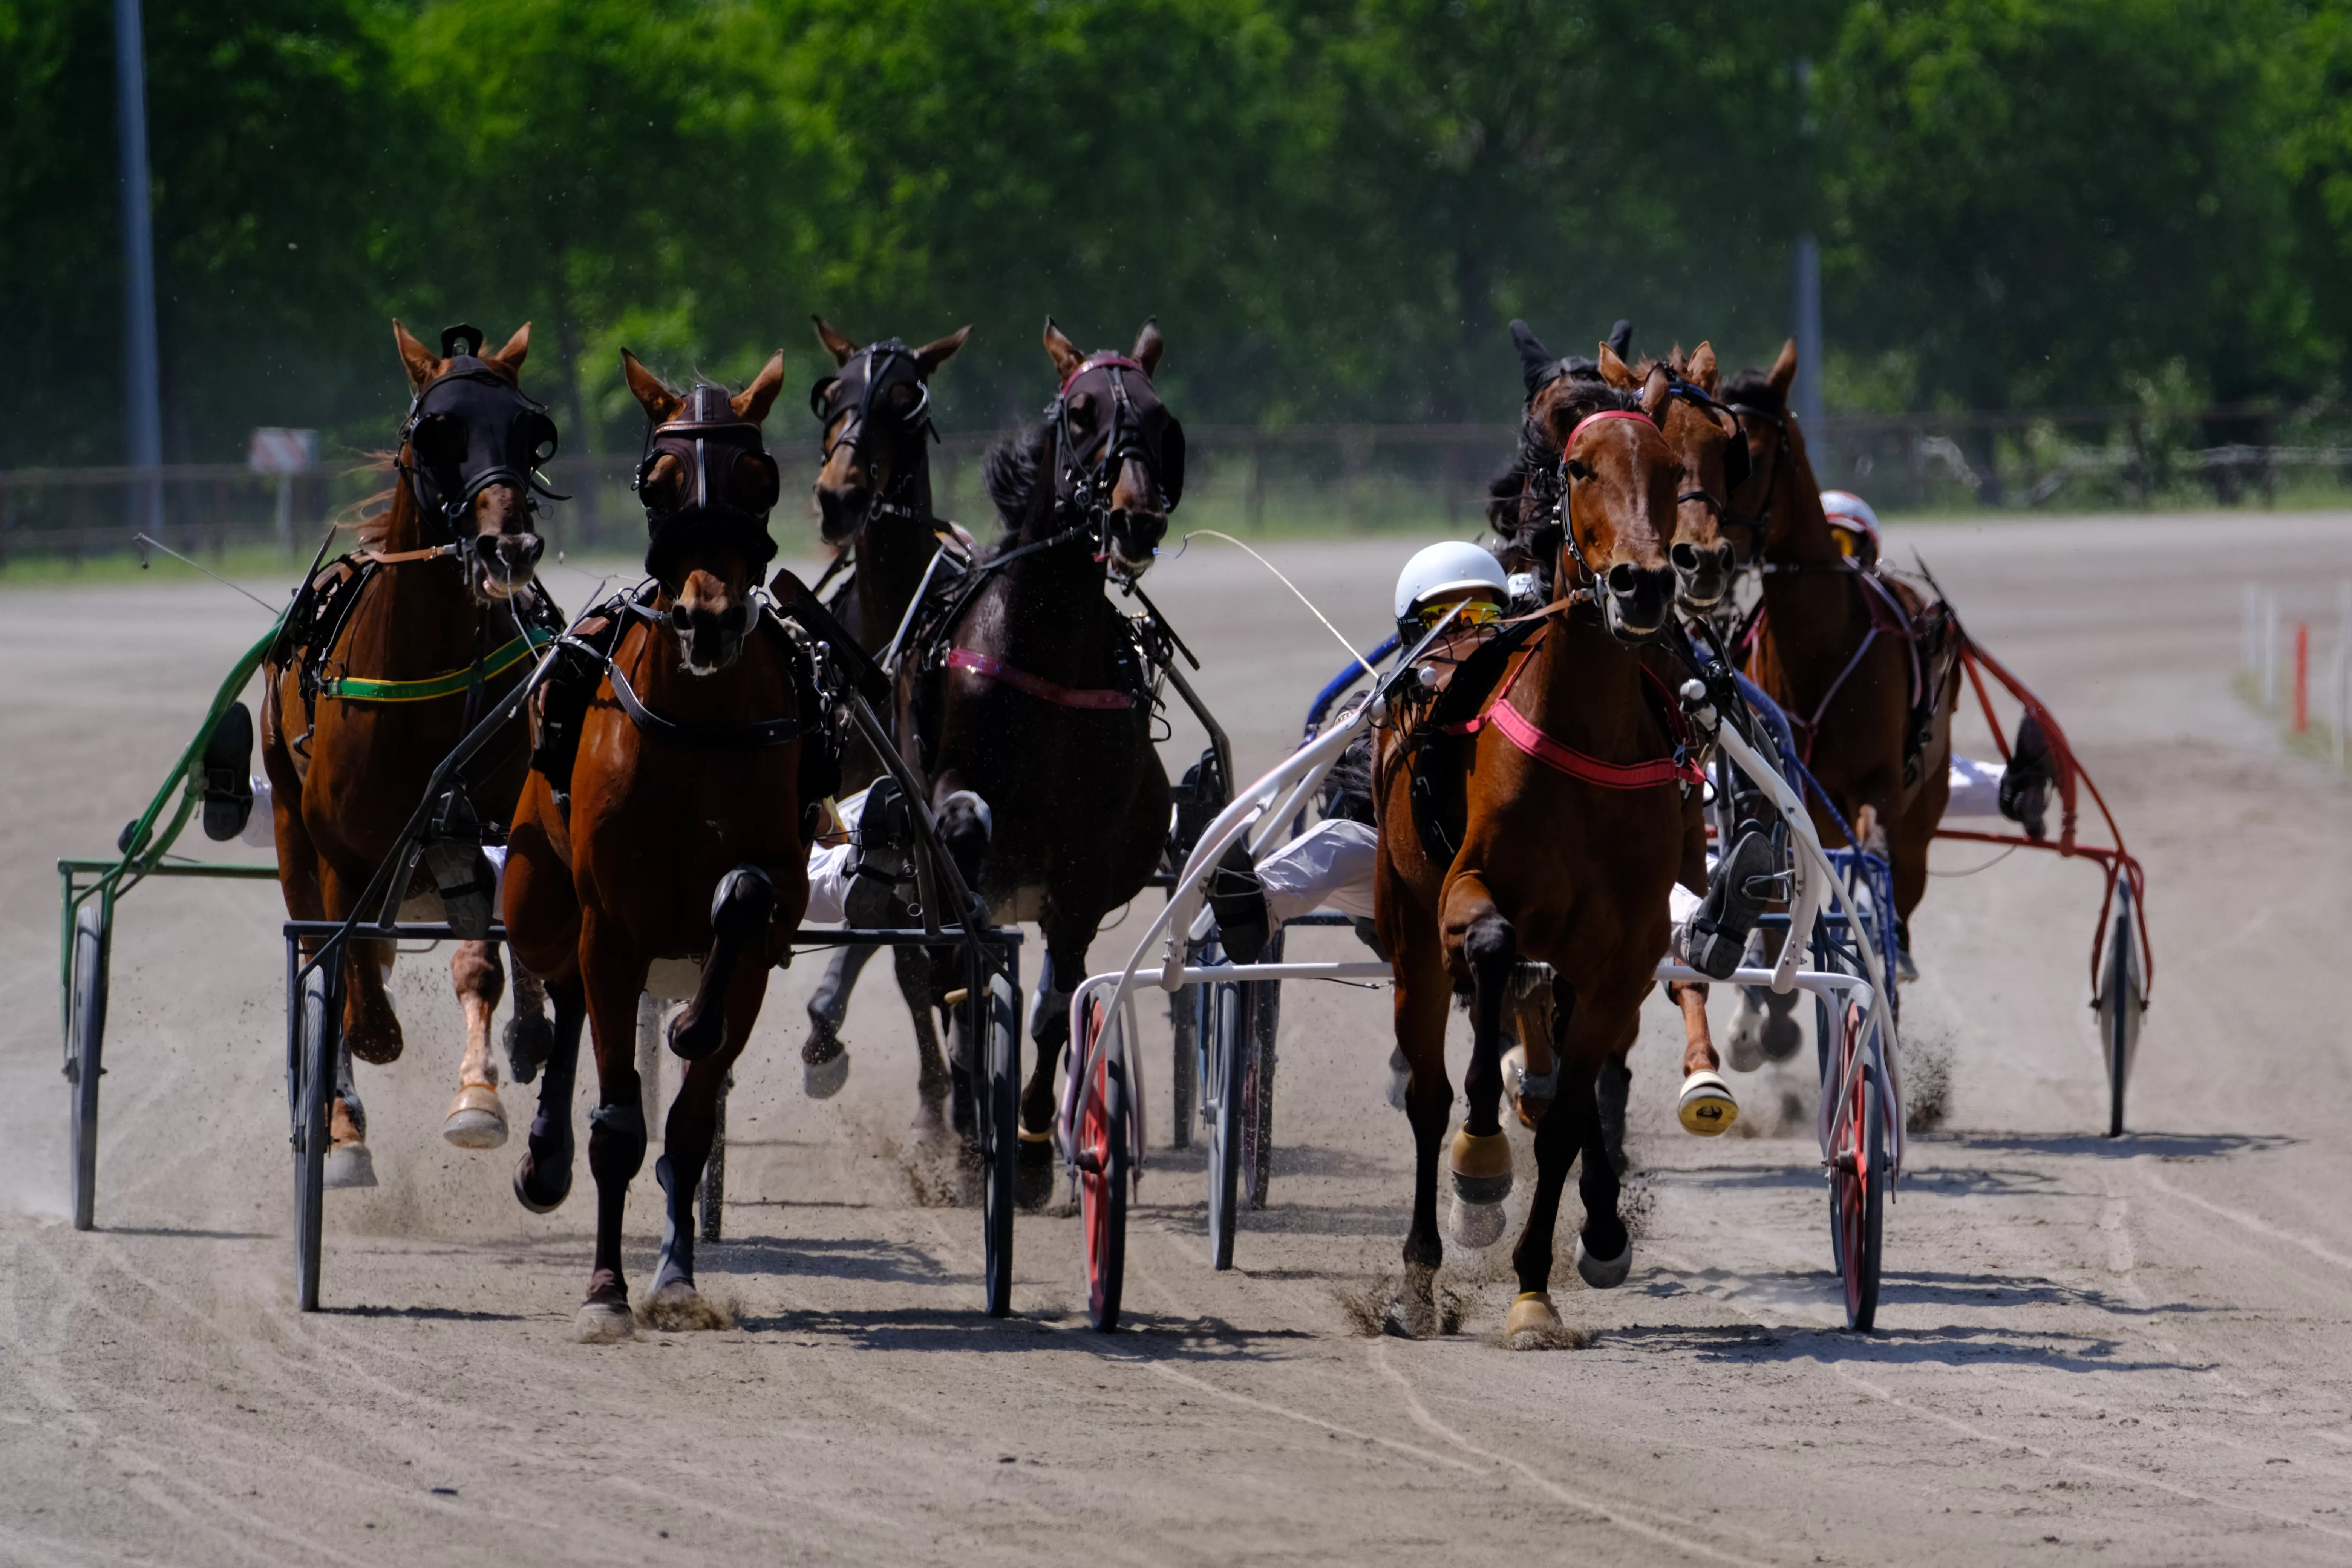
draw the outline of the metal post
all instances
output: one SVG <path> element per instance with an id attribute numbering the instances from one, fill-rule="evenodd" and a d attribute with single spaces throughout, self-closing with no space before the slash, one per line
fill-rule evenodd
<path id="1" fill-rule="evenodd" d="M 116 0 L 118 110 L 124 255 L 124 331 L 127 458 L 135 474 L 128 521 L 131 530 L 162 538 L 160 378 L 143 64 L 143 46 L 140 0 Z"/>
<path id="2" fill-rule="evenodd" d="M 1797 344 L 1798 364 L 1791 407 L 1812 443 L 1816 466 L 1820 468 L 1827 453 L 1822 443 L 1823 349 L 1818 246 L 1811 230 L 1799 234 L 1792 247 L 1792 335 Z M 1794 66 L 1799 137 L 1809 152 L 1815 128 L 1811 101 L 1812 70 L 1809 58 L 1799 58 Z"/>

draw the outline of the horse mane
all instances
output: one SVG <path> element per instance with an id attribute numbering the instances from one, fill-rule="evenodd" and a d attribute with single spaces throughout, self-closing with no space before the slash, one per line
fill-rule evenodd
<path id="1" fill-rule="evenodd" d="M 390 536 L 394 517 L 403 489 L 395 476 L 398 453 L 385 449 L 364 453 L 361 470 L 395 475 L 392 481 L 383 488 L 346 504 L 333 520 L 334 529 L 352 533 L 360 549 L 381 549 Z"/>
<path id="2" fill-rule="evenodd" d="M 1050 463 L 1052 431 L 1049 422 L 1039 421 L 999 440 L 987 450 L 982 461 L 983 488 L 997 511 L 1002 533 L 992 548 L 996 552 L 1009 547 L 1051 500 Z"/>

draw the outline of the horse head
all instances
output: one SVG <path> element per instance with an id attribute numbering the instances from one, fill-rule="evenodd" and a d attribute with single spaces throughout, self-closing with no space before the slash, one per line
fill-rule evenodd
<path id="1" fill-rule="evenodd" d="M 968 340 L 970 326 L 913 350 L 894 337 L 859 347 L 820 317 L 813 317 L 818 339 L 834 358 L 837 374 L 821 379 L 811 392 L 812 409 L 823 427 L 821 467 L 814 487 L 822 537 L 830 546 L 845 546 L 859 534 L 880 506 L 908 509 L 911 500 L 928 510 L 928 498 L 910 493 L 926 469 L 924 442 L 930 432 L 929 378 Z"/>
<path id="2" fill-rule="evenodd" d="M 1799 440 L 1787 402 L 1799 364 L 1794 342 L 1789 339 L 1769 371 L 1742 370 L 1728 379 L 1721 396 L 1741 432 L 1748 461 L 1746 478 L 1729 489 L 1729 516 L 1752 531 L 1755 553 L 1787 546 L 1808 503 L 1818 513 L 1818 496 L 1799 494 L 1795 445 Z"/>
<path id="3" fill-rule="evenodd" d="M 1732 491 L 1747 473 L 1747 449 L 1729 411 L 1715 400 L 1719 371 L 1712 345 L 1704 342 L 1685 358 L 1678 349 L 1664 360 L 1633 368 L 1608 344 L 1601 345 L 1598 361 L 1601 376 L 1610 384 L 1626 390 L 1644 389 L 1652 376 L 1663 372 L 1667 379 L 1667 398 L 1660 416 L 1661 431 L 1685 469 L 1669 554 L 1679 585 L 1679 600 L 1689 611 L 1703 615 L 1717 605 L 1729 590 L 1736 565 L 1735 547 L 1723 532 L 1723 519 Z"/>
<path id="4" fill-rule="evenodd" d="M 1146 321 L 1129 353 L 1082 354 L 1049 317 L 1043 340 L 1062 380 L 1053 416 L 1055 507 L 1100 519 L 1100 552 L 1118 574 L 1132 581 L 1150 568 L 1183 489 L 1185 447 L 1181 426 L 1160 401 L 1151 380 L 1165 346 L 1155 321 Z"/>
<path id="5" fill-rule="evenodd" d="M 557 430 L 544 407 L 520 391 L 519 373 L 528 353 L 530 327 L 527 322 L 496 353 L 483 354 L 479 330 L 461 325 L 444 331 L 441 353 L 436 355 L 394 320 L 395 342 L 412 386 L 413 404 L 402 435 L 397 464 L 421 515 L 421 532 L 429 543 L 452 546 L 467 563 L 467 586 L 479 603 L 505 601 L 531 580 L 544 544 L 532 527 L 539 493 L 555 497 L 538 472 L 557 450 Z"/>
<path id="6" fill-rule="evenodd" d="M 1634 642 L 1655 635 L 1666 626 L 1676 593 L 1676 576 L 1667 554 L 1684 469 L 1657 424 L 1669 396 L 1668 378 L 1662 367 L 1654 371 L 1641 396 L 1614 393 L 1608 405 L 1582 415 L 1561 442 L 1564 531 L 1554 581 L 1563 589 L 1589 584 L 1610 631 L 1622 641 Z"/>
<path id="7" fill-rule="evenodd" d="M 777 467 L 766 451 L 761 427 L 782 385 L 782 354 L 773 356 L 751 384 L 737 394 L 706 382 L 681 395 L 666 385 L 624 349 L 624 376 L 654 426 L 636 481 L 651 533 L 646 565 L 661 587 L 656 604 L 679 640 L 682 668 L 692 676 L 710 676 L 735 664 L 761 609 L 754 595 L 759 572 L 776 552 L 766 521 L 781 493 Z"/>

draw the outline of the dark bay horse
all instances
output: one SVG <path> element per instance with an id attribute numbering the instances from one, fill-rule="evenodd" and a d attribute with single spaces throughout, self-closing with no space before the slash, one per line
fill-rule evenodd
<path id="1" fill-rule="evenodd" d="M 1631 646 L 1669 627 L 1677 582 L 1668 556 L 1682 468 L 1655 423 L 1664 388 L 1643 400 L 1602 388 L 1603 405 L 1578 418 L 1562 446 L 1567 521 L 1551 574 L 1557 591 L 1540 627 L 1514 655 L 1464 736 L 1444 735 L 1410 690 L 1380 734 L 1375 773 L 1382 806 L 1375 888 L 1376 926 L 1394 965 L 1396 1039 L 1408 1065 L 1407 1106 L 1416 1145 L 1414 1200 L 1397 1327 L 1417 1335 L 1434 1324 L 1433 1273 L 1444 1258 L 1436 1204 L 1438 1167 L 1454 1096 L 1444 1068 L 1446 1013 L 1457 993 L 1469 998 L 1475 1041 L 1465 1079 L 1467 1117 L 1448 1160 L 1460 1203 L 1498 1206 L 1510 1184 L 1510 1155 L 1499 1121 L 1503 1014 L 1522 958 L 1550 964 L 1561 1029 L 1559 1095 L 1536 1129 L 1538 1188 L 1513 1258 L 1520 1290 L 1506 1331 L 1556 1329 L 1548 1290 L 1559 1194 L 1580 1152 L 1585 1219 L 1577 1251 L 1578 1272 L 1596 1289 L 1621 1283 L 1630 1267 L 1631 1238 L 1617 1212 L 1620 1181 L 1602 1142 L 1592 1088 L 1602 1061 L 1629 1046 L 1668 938 L 1667 895 L 1687 858 L 1683 784 L 1696 770 L 1676 761 L 1678 712 Z M 1415 775 L 1460 792 L 1459 848 L 1447 857 L 1425 835 Z"/>
<path id="2" fill-rule="evenodd" d="M 572 1175 L 571 1089 L 583 1016 L 592 1033 L 599 1083 L 587 1153 L 598 1194 L 592 1280 L 574 1325 L 582 1339 L 621 1337 L 634 1331 L 620 1246 L 624 1202 L 648 1143 L 635 1056 L 638 1000 L 655 960 L 698 962 L 696 994 L 670 1026 L 670 1047 L 689 1064 L 667 1115 L 656 1175 L 667 1197 L 665 1237 L 648 1303 L 663 1321 L 687 1328 L 719 1322 L 695 1289 L 691 1204 L 712 1143 L 719 1097 L 760 1013 L 771 967 L 783 961 L 807 903 L 806 852 L 813 826 L 803 811 L 805 733 L 820 721 L 811 670 L 760 588 L 759 571 L 776 551 L 766 526 L 780 484 L 759 428 L 782 386 L 781 353 L 740 394 L 705 384 L 680 396 L 624 353 L 625 376 L 654 426 L 638 486 L 654 534 L 646 563 L 652 584 L 612 604 L 617 628 L 582 724 L 565 805 L 542 772 L 530 774 L 512 837 L 503 899 L 512 942 L 554 998 L 556 1039 L 515 1191 L 526 1205 L 542 1213 L 564 1200 Z"/>
<path id="3" fill-rule="evenodd" d="M 1152 689 L 1136 625 L 1105 597 L 1106 582 L 1130 584 L 1150 566 L 1182 489 L 1183 435 L 1150 380 L 1164 349 L 1158 327 L 1147 321 L 1129 353 L 1082 353 L 1049 320 L 1043 338 L 1060 381 L 1045 419 L 990 451 L 985 479 L 1004 529 L 928 628 L 919 655 L 900 660 L 898 680 L 901 743 L 920 745 L 938 814 L 950 824 L 957 795 L 976 795 L 992 818 L 979 887 L 996 921 L 1036 920 L 1046 943 L 1029 1026 L 1039 1057 L 1021 1098 L 1023 1195 L 1037 1202 L 1050 1186 L 1055 1068 L 1069 1033 L 1069 1001 L 1103 916 L 1138 895 L 1160 859 L 1170 820 L 1169 781 L 1151 740 Z"/>
<path id="4" fill-rule="evenodd" d="M 859 346 L 820 317 L 814 318 L 817 338 L 835 360 L 837 374 L 816 384 L 810 402 L 824 434 L 820 469 L 814 486 L 822 540 L 840 553 L 828 576 L 846 565 L 846 581 L 831 590 L 826 605 L 868 653 L 879 653 L 896 634 L 943 542 L 948 524 L 934 515 L 929 448 L 936 435 L 929 416 L 929 379 L 969 339 L 970 326 L 914 349 L 893 338 Z M 810 1032 L 802 1047 L 805 1087 L 814 1097 L 829 1099 L 845 1080 L 849 1060 L 838 1031 L 856 979 L 876 948 L 836 948 L 808 1005 Z M 919 1061 L 919 1131 L 939 1131 L 950 1081 L 933 1022 L 932 959 L 920 949 L 893 949 L 896 975 L 915 1025 Z M 853 737 L 845 752 L 840 789 L 845 797 L 869 787 L 884 771 L 862 738 Z"/>
<path id="5" fill-rule="evenodd" d="M 302 920 L 345 919 L 416 806 L 430 774 L 480 715 L 529 670 L 533 647 L 562 624 L 532 576 L 542 546 L 533 529 L 535 471 L 554 452 L 555 426 L 518 385 L 530 335 L 528 323 L 497 353 L 483 354 L 474 328 L 451 328 L 437 356 L 394 321 L 395 341 L 415 396 L 401 436 L 389 507 L 361 528 L 362 550 L 319 574 L 306 589 L 264 668 L 263 763 L 272 788 L 280 884 L 289 914 Z M 507 1137 L 488 1029 L 506 982 L 495 943 L 464 940 L 451 959 L 452 978 L 467 1016 L 467 1044 L 444 1136 L 463 1148 L 495 1148 Z M 384 987 L 393 944 L 356 941 L 348 947 L 343 1037 L 352 1057 L 380 1065 L 401 1056 L 404 1037 Z M 520 718 L 466 770 L 458 817 L 506 822 L 522 784 L 530 746 Z M 452 856 L 430 855 L 405 894 L 439 894 L 454 921 L 469 907 L 487 931 L 489 898 L 474 849 L 456 844 Z M 330 1184 L 373 1185 L 359 1098 L 346 1075 L 331 1109 Z M 509 1050 L 534 1051 L 547 1031 L 537 984 L 520 970 Z"/>
<path id="6" fill-rule="evenodd" d="M 1743 371 L 1730 379 L 1722 395 L 1742 422 L 1753 473 L 1733 498 L 1733 520 L 1756 534 L 1762 598 L 1748 662 L 1748 676 L 1786 710 L 1803 761 L 1861 842 L 1890 859 L 1902 965 L 1908 968 L 1908 918 L 1924 894 L 1928 847 L 1948 802 L 1951 718 L 1961 676 L 1957 658 L 1936 634 L 1941 609 L 1898 580 L 1861 571 L 1840 549 L 1826 519 L 1801 430 L 1786 400 L 1798 363 L 1791 341 L 1769 372 Z M 1736 1060 L 1743 1054 L 1743 1032 L 1768 1058 L 1783 1058 L 1798 1046 L 1793 993 L 1784 996 L 1747 996 L 1732 1041 Z M 1843 843 L 1844 834 L 1819 800 L 1806 800 L 1825 843 Z"/>

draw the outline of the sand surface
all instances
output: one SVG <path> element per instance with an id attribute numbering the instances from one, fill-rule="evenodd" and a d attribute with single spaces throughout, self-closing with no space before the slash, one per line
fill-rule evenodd
<path id="1" fill-rule="evenodd" d="M 735 1328 L 583 1348 L 569 1331 L 588 1265 L 589 1181 L 556 1215 L 529 1216 L 508 1188 L 516 1153 L 454 1151 L 438 1138 L 462 1035 L 443 953 L 404 958 L 394 979 L 409 1051 L 363 1077 L 381 1187 L 329 1195 L 323 1312 L 293 1310 L 278 894 L 266 883 L 150 882 L 124 903 L 116 941 L 96 1232 L 65 1224 L 66 1086 L 58 1075 L 56 857 L 100 853 L 153 789 L 262 611 L 214 584 L 0 593 L 0 1562 L 33 1563 L 928 1562 L 1424 1562 L 1449 1551 L 1616 1563 L 2352 1563 L 2352 1059 L 2343 1006 L 2352 795 L 2233 696 L 2241 581 L 2273 585 L 2332 658 L 2336 580 L 2352 572 L 2352 517 L 2239 515 L 1913 527 L 1895 539 L 1925 549 L 1973 631 L 2056 707 L 2147 866 L 2158 967 L 2126 1139 L 2110 1142 L 2085 971 L 2100 883 L 2091 867 L 2035 854 L 1933 883 L 1916 928 L 1923 979 L 1906 994 L 1907 1059 L 1945 1066 L 1948 1109 L 1891 1207 L 1878 1332 L 1843 1332 L 1804 1073 L 1740 1075 L 1741 1134 L 1705 1142 L 1673 1124 L 1676 1020 L 1654 999 L 1635 1061 L 1633 1277 L 1610 1294 L 1583 1289 L 1562 1252 L 1556 1299 L 1590 1349 L 1514 1354 L 1491 1343 L 1512 1290 L 1504 1247 L 1449 1260 L 1461 1331 L 1433 1342 L 1361 1337 L 1346 1306 L 1394 1270 L 1408 1213 L 1410 1140 L 1382 1098 L 1387 995 L 1298 984 L 1285 994 L 1273 1207 L 1245 1215 L 1233 1273 L 1207 1268 L 1202 1154 L 1168 1146 L 1166 1047 L 1151 1051 L 1152 1151 L 1129 1240 L 1127 1331 L 1087 1329 L 1077 1221 L 1023 1215 L 1013 1318 L 980 1315 L 978 1211 L 924 1202 L 908 1027 L 885 967 L 869 973 L 846 1027 L 856 1065 L 838 1100 L 806 1100 L 797 1054 L 814 962 L 779 974 L 733 1100 L 728 1243 L 704 1251 L 704 1287 L 735 1307 Z M 1199 680 L 1252 773 L 1278 757 L 1339 650 L 1257 564 L 1198 541 L 1150 584 L 1208 665 Z M 1377 638 L 1403 543 L 1368 542 L 1269 550 L 1353 637 Z M 647 1280 L 658 1224 L 650 1166 L 631 1197 L 632 1273 Z M 1146 922 L 1142 901 L 1092 954 L 1111 967 Z M 1966 873 L 1993 852 L 1944 845 L 1937 870 Z M 1294 940 L 1294 953 L 1351 953 L 1337 931 Z M 1202 743 L 1181 720 L 1166 752 L 1179 771 Z M 565 568 L 551 578 L 568 603 L 591 584 Z"/>

